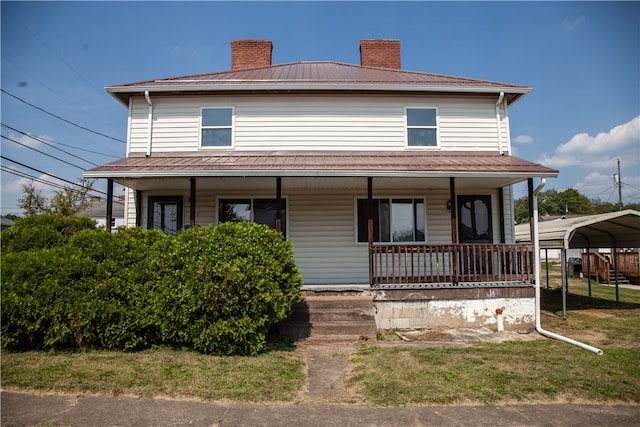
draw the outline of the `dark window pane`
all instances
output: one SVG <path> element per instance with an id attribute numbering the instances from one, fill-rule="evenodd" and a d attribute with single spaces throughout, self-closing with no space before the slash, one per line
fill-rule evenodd
<path id="1" fill-rule="evenodd" d="M 459 227 L 460 243 L 492 243 L 493 238 L 492 234 L 491 217 L 490 196 L 460 196 L 458 199 L 458 221 Z"/>
<path id="2" fill-rule="evenodd" d="M 379 199 L 379 217 L 379 233 L 378 242 L 391 242 L 391 227 L 390 208 L 390 204 L 388 199 Z"/>
<path id="3" fill-rule="evenodd" d="M 256 223 L 268 225 L 270 228 L 276 229 L 277 210 L 277 199 L 255 199 L 253 202 L 254 220 Z M 283 198 L 281 206 L 281 230 L 283 234 L 286 229 L 286 205 Z"/>
<path id="4" fill-rule="evenodd" d="M 419 199 L 414 199 L 415 215 L 415 241 L 424 242 L 426 234 L 425 231 L 425 212 L 424 205 L 423 201 Z"/>
<path id="5" fill-rule="evenodd" d="M 232 126 L 232 110 L 229 108 L 222 109 L 202 109 L 202 126 Z"/>
<path id="6" fill-rule="evenodd" d="M 407 109 L 407 126 L 436 126 L 436 109 Z"/>
<path id="7" fill-rule="evenodd" d="M 225 200 L 220 200 L 219 205 L 219 218 L 220 222 L 225 222 L 229 221 L 234 222 L 247 222 L 251 220 L 251 199 L 227 199 Z"/>
<path id="8" fill-rule="evenodd" d="M 408 145 L 413 146 L 437 146 L 436 129 L 410 128 L 408 131 Z"/>
<path id="9" fill-rule="evenodd" d="M 225 146 L 231 146 L 231 128 L 226 128 L 224 129 L 202 129 L 202 146 L 206 147 Z"/>

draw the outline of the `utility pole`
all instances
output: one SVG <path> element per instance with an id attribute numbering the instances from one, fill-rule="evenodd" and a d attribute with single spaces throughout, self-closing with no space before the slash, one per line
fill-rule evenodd
<path id="1" fill-rule="evenodd" d="M 622 194 L 622 183 L 621 174 L 620 169 L 621 171 L 620 165 L 620 161 L 621 160 L 617 159 L 617 176 L 618 196 L 618 203 L 619 211 L 623 211 Z"/>

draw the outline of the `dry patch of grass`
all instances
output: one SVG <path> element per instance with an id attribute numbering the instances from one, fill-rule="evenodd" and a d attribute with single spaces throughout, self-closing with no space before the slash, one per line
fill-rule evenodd
<path id="1" fill-rule="evenodd" d="M 303 361 L 297 352 L 289 350 L 274 350 L 256 357 L 218 357 L 187 351 L 179 351 L 168 349 L 158 349 L 135 353 L 104 351 L 77 353 L 50 353 L 36 352 L 10 353 L 2 352 L 2 387 L 29 390 L 62 392 L 80 394 L 125 395 L 145 397 L 197 398 L 207 400 L 226 400 L 254 402 L 279 401 L 289 401 L 295 398 L 304 384 Z"/>

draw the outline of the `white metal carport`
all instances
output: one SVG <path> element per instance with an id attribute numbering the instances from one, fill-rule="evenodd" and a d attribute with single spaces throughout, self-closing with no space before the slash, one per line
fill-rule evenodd
<path id="1" fill-rule="evenodd" d="M 566 249 L 585 249 L 612 248 L 614 258 L 618 249 L 625 248 L 640 248 L 640 212 L 633 210 L 625 210 L 603 214 L 538 222 L 538 228 L 539 244 L 541 249 L 561 249 L 562 280 L 563 286 L 563 317 L 566 318 L 566 286 L 568 279 L 566 269 Z M 518 224 L 515 229 L 517 243 L 524 243 L 531 242 L 530 224 Z M 616 273 L 616 299 L 618 299 L 618 286 Z M 619 263 L 615 262 L 616 270 Z"/>

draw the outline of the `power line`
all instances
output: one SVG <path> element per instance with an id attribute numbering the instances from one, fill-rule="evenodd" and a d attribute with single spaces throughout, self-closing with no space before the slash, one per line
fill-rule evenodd
<path id="1" fill-rule="evenodd" d="M 98 132 L 88 128 L 66 119 L 61 117 L 42 108 L 30 103 L 27 101 L 15 95 L 8 92 L 4 89 L 0 89 L 1 92 L 21 102 L 49 115 L 74 126 L 84 130 L 101 136 L 109 139 L 124 143 L 126 144 L 126 141 Z"/>
<path id="2" fill-rule="evenodd" d="M 2 155 L 0 155 L 0 159 L 1 158 L 8 161 L 18 165 L 35 171 L 39 173 L 47 175 L 64 182 L 83 188 L 89 188 L 79 184 L 51 174 L 38 169 L 27 165 L 12 159 Z M 108 193 L 99 190 L 91 189 L 94 191 L 105 195 Z"/>
<path id="3" fill-rule="evenodd" d="M 19 145 L 30 149 L 37 152 L 54 159 L 64 163 L 82 170 L 84 170 L 84 168 L 54 156 L 34 148 L 27 145 L 14 140 L 14 139 L 7 137 L 3 135 L 0 135 L 3 138 Z"/>
<path id="4" fill-rule="evenodd" d="M 105 96 L 104 92 L 99 91 L 96 86 L 81 74 L 72 66 L 67 62 L 57 53 L 51 48 L 40 38 L 34 33 L 23 23 L 19 20 L 10 12 L 6 8 L 2 7 L 3 11 L 9 15 L 29 33 L 37 40 L 48 50 L 70 69 L 79 77 L 101 96 Z"/>
<path id="5" fill-rule="evenodd" d="M 34 137 L 31 135 L 22 131 L 15 129 L 4 124 L 0 123 L 0 125 L 4 126 L 8 128 L 24 135 L 33 138 L 37 138 L 38 141 L 46 141 L 64 146 L 72 148 L 77 150 L 86 152 L 107 157 L 116 158 L 121 158 L 118 156 L 116 156 L 91 150 L 85 149 L 71 145 L 62 143 L 51 139 L 40 136 L 38 137 Z"/>
<path id="6" fill-rule="evenodd" d="M 64 189 L 65 187 L 63 185 L 56 183 L 44 180 L 40 178 L 18 170 L 4 165 L 0 165 L 0 170 L 3 172 L 12 174 L 23 178 L 27 178 L 37 182 L 51 186 L 60 189 Z"/>
<path id="7" fill-rule="evenodd" d="M 54 146 L 54 145 L 50 144 L 44 140 L 39 138 L 40 137 L 35 137 L 25 132 L 21 131 L 0 122 L 0 125 L 30 138 L 39 142 L 62 152 L 73 157 L 86 162 L 94 166 L 98 166 L 97 164 L 83 158 L 75 155 L 67 151 Z"/>
<path id="8" fill-rule="evenodd" d="M 63 100 L 74 107 L 83 112 L 97 121 L 102 121 L 98 118 L 85 109 L 84 108 L 80 108 L 75 104 L 70 101 L 66 98 L 29 72 L 22 67 L 11 60 L 4 55 L 0 55 L 2 57 L 3 61 L 8 62 L 21 71 L 36 81 Z M 114 130 L 117 131 L 114 127 L 110 126 L 109 127 Z"/>

